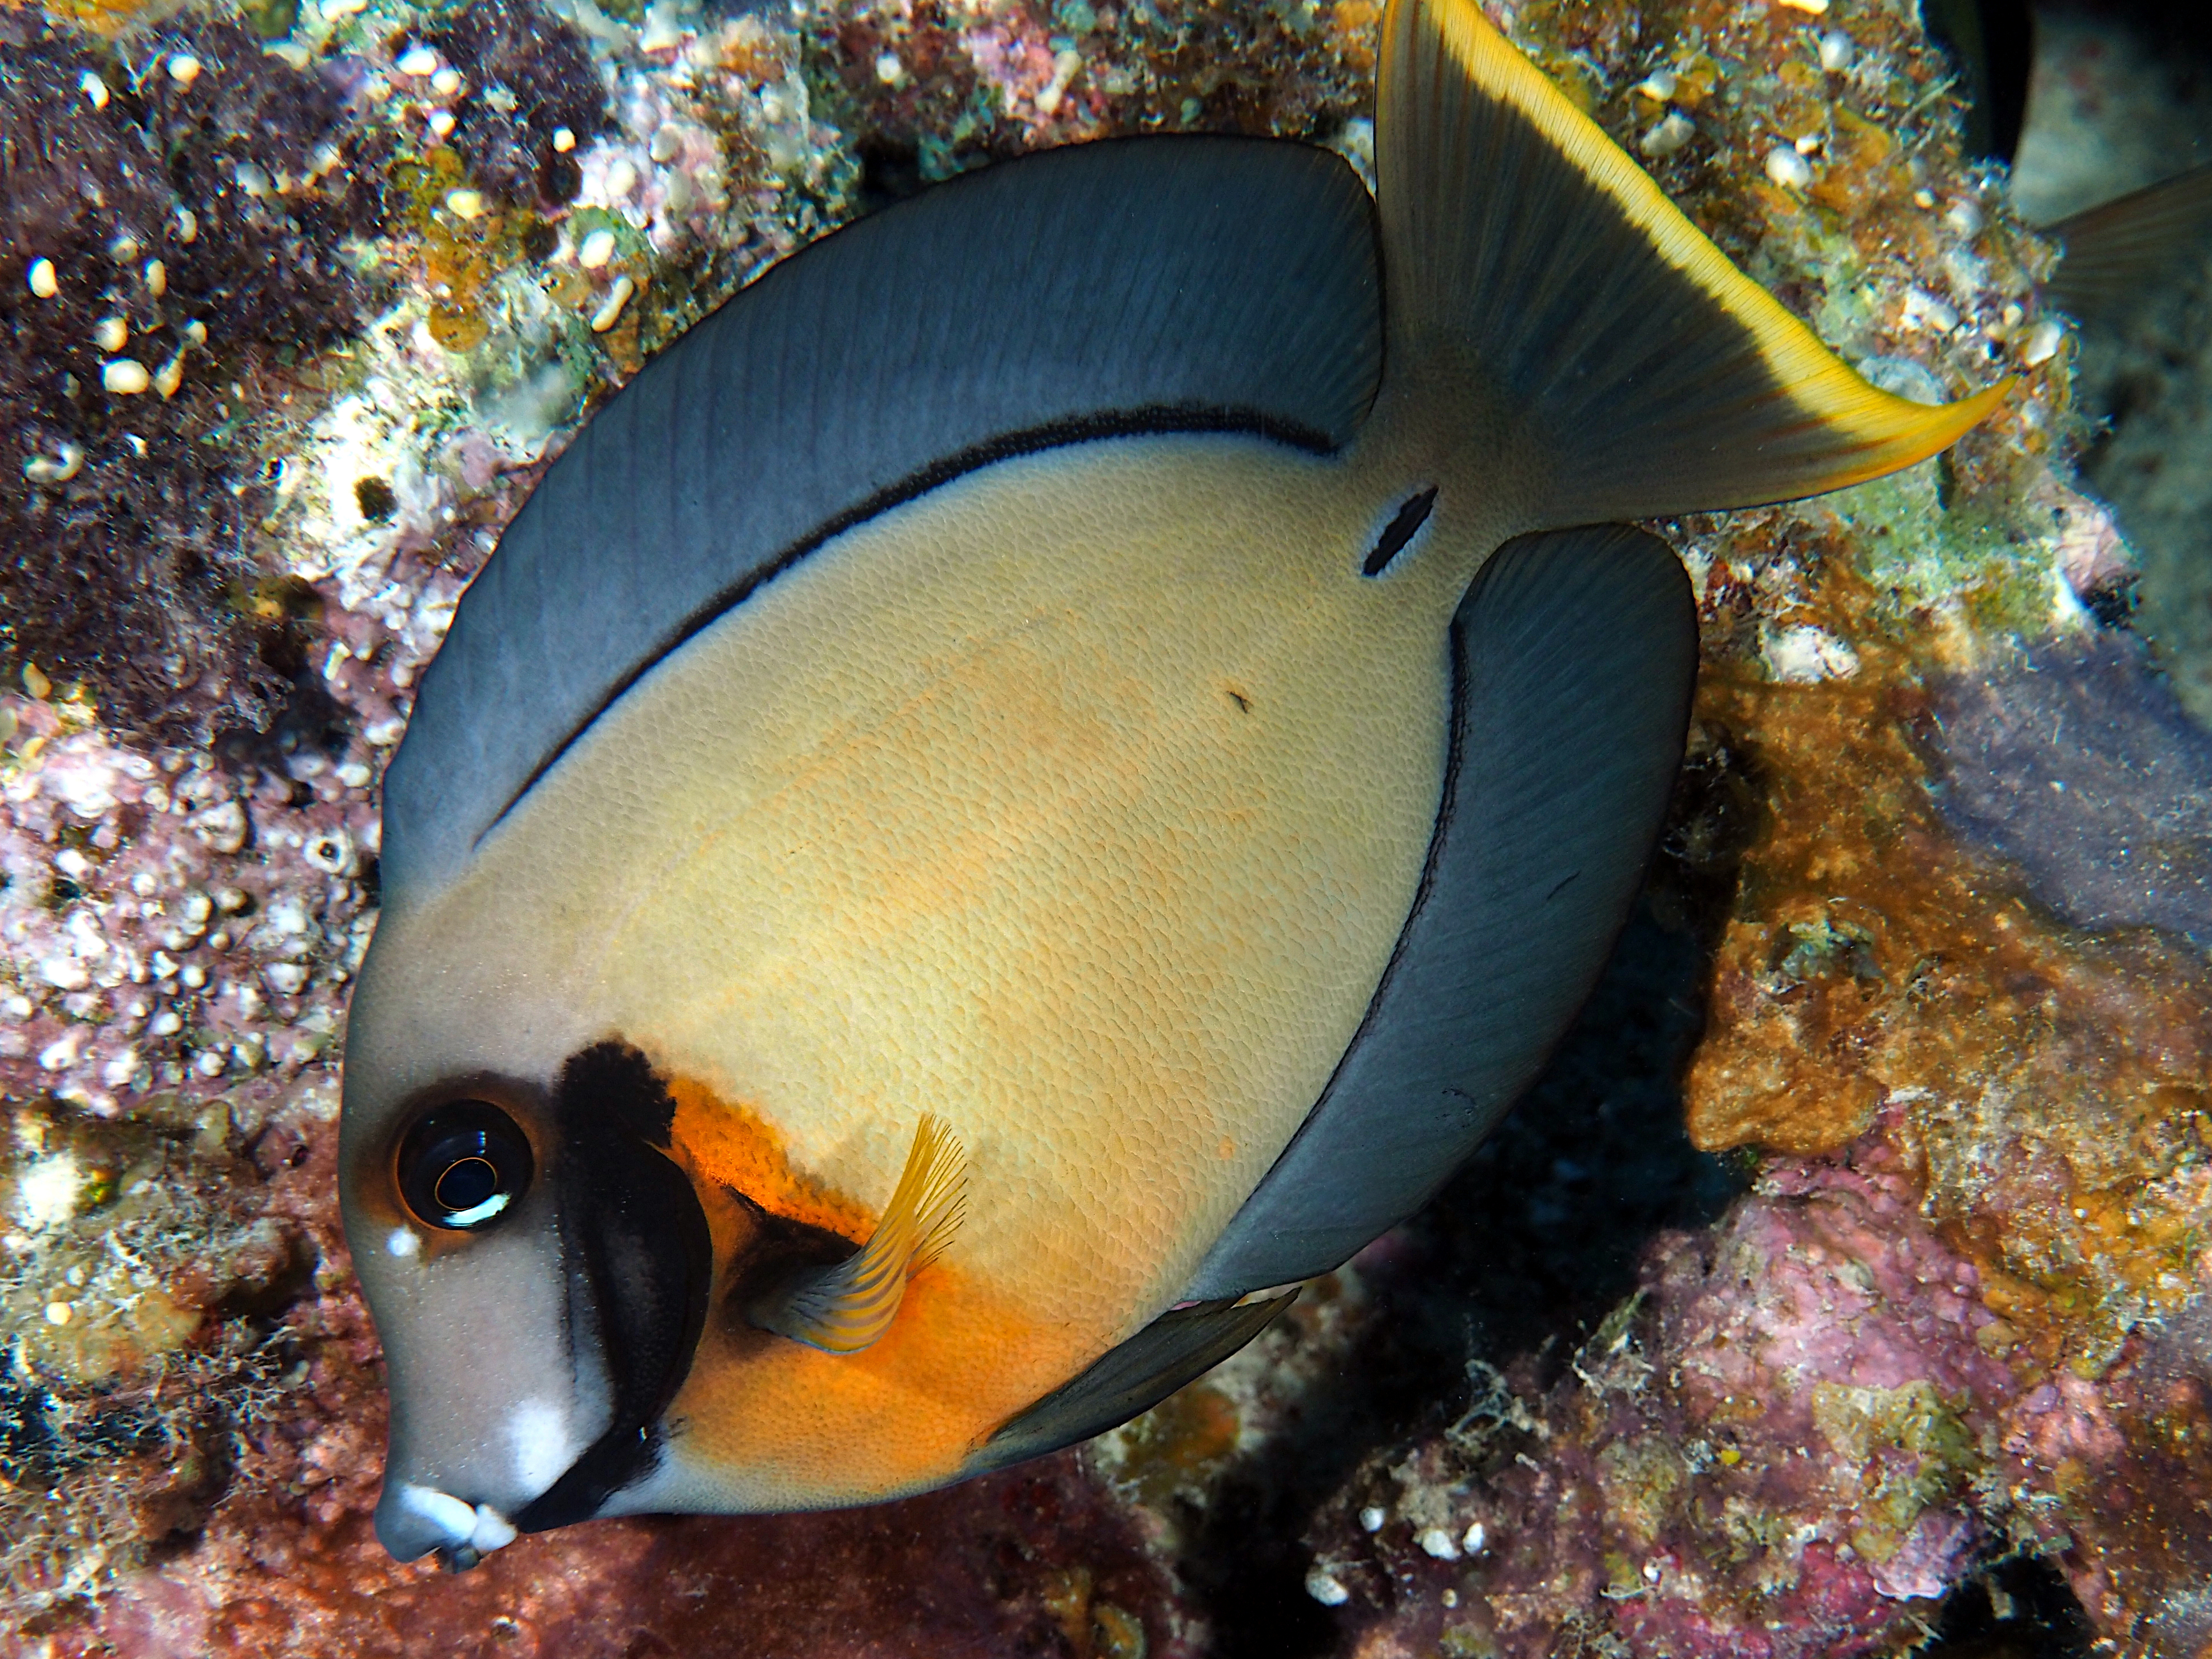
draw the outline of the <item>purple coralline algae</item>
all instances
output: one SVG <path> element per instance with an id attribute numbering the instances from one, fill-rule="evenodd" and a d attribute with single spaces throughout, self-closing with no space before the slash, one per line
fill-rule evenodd
<path id="1" fill-rule="evenodd" d="M 1974 1263 L 1946 1245 L 1920 1212 L 1919 1183 L 1880 1134 L 1829 1160 L 1775 1159 L 1720 1226 L 1705 1236 L 1659 1235 L 1646 1253 L 1643 1285 L 1546 1388 L 1528 1374 L 1492 1374 L 1470 1409 L 1437 1437 L 1370 1461 L 1319 1516 L 1310 1593 L 1348 1609 L 1358 1655 L 1548 1655 L 1562 1650 L 1723 1656 L 1752 1659 L 1897 1651 L 1929 1634 L 1929 1604 L 1981 1566 L 2021 1549 L 2062 1544 L 2043 1482 L 2062 1466 L 2083 1486 L 2123 1482 L 2136 1472 L 2106 1389 L 2069 1372 L 2045 1378 L 2008 1364 Z"/>
<path id="2" fill-rule="evenodd" d="M 2212 948 L 2212 734 L 2194 723 L 2133 635 L 2109 633 L 2046 647 L 2002 669 L 1938 686 L 1933 713 L 1939 726 L 1945 806 L 1966 833 L 2022 862 L 2036 894 L 2079 927 L 2158 927 Z"/>

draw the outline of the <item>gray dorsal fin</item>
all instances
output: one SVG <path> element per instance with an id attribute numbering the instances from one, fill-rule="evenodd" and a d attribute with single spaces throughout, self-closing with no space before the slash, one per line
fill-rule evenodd
<path id="1" fill-rule="evenodd" d="M 1221 1302 L 1171 1310 L 1112 1350 L 1081 1373 L 1000 1426 L 970 1459 L 963 1473 L 972 1476 L 1048 1453 L 1107 1431 L 1156 1404 L 1248 1344 L 1296 1298 L 1297 1290 L 1255 1303 Z"/>
<path id="2" fill-rule="evenodd" d="M 538 485 L 464 598 L 446 643 L 424 678 L 405 739 L 386 778 L 383 870 L 388 899 L 404 903 L 457 872 L 482 835 L 594 715 L 672 646 L 829 532 L 994 455 L 1115 429 L 1255 429 L 1323 449 L 1348 441 L 1372 402 L 1381 368 L 1381 317 L 1370 198 L 1340 158 L 1310 147 L 1256 140 L 1160 137 L 1056 149 L 966 176 L 835 234 L 779 264 L 654 360 L 592 419 Z"/>
<path id="3" fill-rule="evenodd" d="M 1472 583 L 1452 627 L 1455 700 L 1446 788 L 1420 893 L 1361 1029 L 1299 1133 L 1212 1246 L 1185 1295 L 1217 1298 L 1328 1271 L 1419 1206 L 1468 1155 L 1534 1076 L 1593 986 L 1638 891 L 1682 750 L 1697 655 L 1697 623 L 1688 583 L 1670 549 L 1652 536 L 1626 527 L 1606 526 L 1522 537 L 1500 549 Z"/>

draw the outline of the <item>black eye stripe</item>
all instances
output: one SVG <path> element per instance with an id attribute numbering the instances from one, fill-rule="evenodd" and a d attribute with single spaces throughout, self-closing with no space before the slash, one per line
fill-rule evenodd
<path id="1" fill-rule="evenodd" d="M 534 1170 L 529 1140 L 505 1110 L 483 1101 L 463 1100 L 440 1106 L 416 1122 L 401 1143 L 396 1169 L 401 1196 L 410 1212 L 423 1224 L 447 1231 L 473 1231 L 495 1223 L 528 1188 Z"/>

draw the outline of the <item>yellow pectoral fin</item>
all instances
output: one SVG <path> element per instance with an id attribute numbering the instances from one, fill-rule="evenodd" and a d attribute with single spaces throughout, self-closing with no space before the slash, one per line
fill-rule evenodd
<path id="1" fill-rule="evenodd" d="M 1748 505 L 1816 494 L 1893 471 L 1944 449 L 1990 411 L 2010 381 L 1945 406 L 1924 406 L 1872 386 L 1722 252 L 1637 164 L 1489 23 L 1474 0 L 1391 0 L 1384 29 L 1379 165 L 1385 259 L 1393 283 L 1394 357 L 1443 353 L 1458 360 L 1458 377 L 1441 380 L 1439 395 L 1467 401 L 1437 416 L 1474 430 L 1518 430 L 1511 452 L 1550 525 Z"/>
<path id="2" fill-rule="evenodd" d="M 908 1276 L 934 1260 L 947 1247 L 964 1213 L 964 1155 L 943 1119 L 925 1114 L 894 1196 L 864 1248 L 842 1263 L 812 1270 L 788 1282 L 755 1305 L 749 1316 L 755 1325 L 830 1353 L 853 1354 L 870 1346 L 888 1330 L 901 1305 Z"/>

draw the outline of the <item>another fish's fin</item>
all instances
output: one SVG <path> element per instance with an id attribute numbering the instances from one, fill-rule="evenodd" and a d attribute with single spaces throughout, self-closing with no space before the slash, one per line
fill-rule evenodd
<path id="1" fill-rule="evenodd" d="M 1327 1272 L 1419 1206 L 1461 1164 L 1535 1076 L 1593 986 L 1632 904 L 1661 826 L 1684 742 L 1698 645 L 1693 600 L 1677 557 L 1656 538 L 1623 526 L 1522 536 L 1501 548 L 1476 575 L 1451 628 L 1454 699 L 1445 790 L 1416 903 L 1358 1034 L 1299 1132 L 1211 1249 L 1184 1295 L 1213 1298 Z"/>
<path id="2" fill-rule="evenodd" d="M 751 1323 L 828 1352 L 845 1355 L 867 1348 L 888 1330 L 901 1304 L 908 1277 L 941 1255 L 964 1216 L 964 1158 L 944 1120 L 927 1114 L 921 1122 L 899 1185 L 866 1246 L 845 1262 L 810 1271 L 785 1285 L 748 1310 Z"/>
<path id="3" fill-rule="evenodd" d="M 552 464 L 462 599 L 386 776 L 381 872 L 387 910 L 423 900 L 464 869 L 477 844 L 594 719 L 666 654 L 839 532 L 988 461 L 1057 444 L 1132 432 L 1224 430 L 1262 434 L 1318 451 L 1345 444 L 1365 418 L 1381 375 L 1382 319 L 1372 199 L 1341 157 L 1306 146 L 1223 136 L 1114 140 L 1054 149 L 973 172 L 843 228 L 778 264 L 645 366 Z"/>
<path id="4" fill-rule="evenodd" d="M 2124 313 L 2136 300 L 2155 290 L 2167 270 L 2194 249 L 2200 256 L 2212 246 L 2212 164 L 2207 164 L 2047 226 L 2044 233 L 2062 243 L 2064 254 L 2044 292 L 2051 304 L 2079 318 L 2090 319 Z"/>
<path id="5" fill-rule="evenodd" d="M 1280 1296 L 1249 1302 L 1228 1300 L 1177 1309 L 1164 1315 L 1068 1382 L 998 1428 L 964 1466 L 963 1473 L 973 1476 L 1051 1452 L 1105 1432 L 1145 1411 L 1245 1346 L 1296 1299 L 1294 1290 Z"/>
<path id="6" fill-rule="evenodd" d="M 1540 524 L 1571 524 L 1748 505 L 1816 494 L 1890 472 L 1945 448 L 1991 410 L 2006 384 L 1947 406 L 1924 407 L 1870 386 L 1700 233 L 1640 168 L 1495 30 L 1473 0 L 1391 0 L 1384 26 L 1378 161 L 1392 377 L 1409 376 L 1411 397 L 1443 402 L 1405 411 L 1419 422 L 1439 420 L 1505 465 L 1499 488 Z"/>
<path id="7" fill-rule="evenodd" d="M 1922 20 L 1928 36 L 1949 52 L 1965 79 L 1964 138 L 1969 157 L 2011 162 L 2017 151 L 2029 94 L 2035 46 L 2033 8 L 2027 0 L 1921 0 Z"/>

